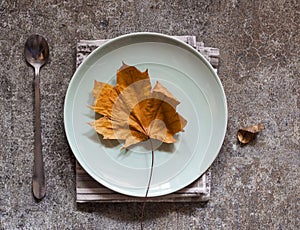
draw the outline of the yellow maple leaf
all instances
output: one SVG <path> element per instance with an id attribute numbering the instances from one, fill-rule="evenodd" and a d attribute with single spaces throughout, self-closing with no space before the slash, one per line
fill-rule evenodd
<path id="1" fill-rule="evenodd" d="M 158 81 L 152 90 L 150 79 L 148 74 L 148 70 L 142 72 L 133 66 L 129 66 L 123 63 L 122 67 L 117 72 L 116 86 L 101 82 L 94 81 L 93 95 L 95 99 L 94 104 L 91 108 L 97 113 L 103 116 L 91 123 L 97 133 L 101 134 L 104 139 L 116 139 L 125 141 L 123 148 L 127 148 L 130 146 L 149 139 L 156 139 L 166 143 L 172 143 L 177 142 L 173 135 L 179 132 L 186 126 L 187 122 L 183 117 L 176 112 L 176 107 L 180 102 L 163 86 Z"/>

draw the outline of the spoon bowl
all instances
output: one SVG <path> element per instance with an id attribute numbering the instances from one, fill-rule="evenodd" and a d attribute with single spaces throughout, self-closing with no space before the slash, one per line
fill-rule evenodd
<path id="1" fill-rule="evenodd" d="M 43 36 L 39 35 L 32 35 L 26 40 L 25 46 L 24 53 L 26 61 L 34 68 L 35 72 L 34 82 L 35 94 L 35 121 L 34 144 L 34 162 L 33 171 L 32 184 L 33 194 L 36 199 L 42 199 L 45 195 L 46 191 L 45 180 L 44 165 L 42 151 L 41 129 L 40 108 L 40 86 L 39 71 L 42 66 L 48 62 L 49 56 L 49 49 L 48 44 L 46 40 Z"/>
<path id="2" fill-rule="evenodd" d="M 25 48 L 24 53 L 26 61 L 35 68 L 36 66 L 40 67 L 46 63 L 48 63 L 47 62 L 49 58 L 49 48 L 48 44 L 46 40 L 43 36 L 39 35 L 31 35 L 27 40 L 25 44 Z"/>

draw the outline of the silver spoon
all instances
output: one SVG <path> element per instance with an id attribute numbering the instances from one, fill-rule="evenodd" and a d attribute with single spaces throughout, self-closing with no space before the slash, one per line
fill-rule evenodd
<path id="1" fill-rule="evenodd" d="M 35 72 L 34 84 L 35 90 L 35 117 L 34 150 L 34 162 L 32 182 L 32 186 L 34 197 L 38 199 L 42 199 L 45 195 L 46 191 L 44 167 L 42 151 L 41 130 L 40 107 L 40 83 L 39 72 L 41 67 L 48 61 L 49 57 L 49 49 L 48 44 L 44 37 L 40 35 L 31 35 L 27 40 L 25 46 L 24 54 L 27 62 L 34 68 Z"/>

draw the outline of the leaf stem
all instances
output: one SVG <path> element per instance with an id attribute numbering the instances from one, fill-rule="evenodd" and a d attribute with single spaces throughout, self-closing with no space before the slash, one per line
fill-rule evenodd
<path id="1" fill-rule="evenodd" d="M 143 221 L 145 208 L 146 202 L 147 196 L 148 198 L 148 193 L 149 191 L 152 178 L 153 173 L 154 157 L 154 153 L 152 141 L 149 137 L 149 139 L 151 146 L 151 156 L 152 154 L 151 161 L 151 165 L 150 174 L 147 187 L 146 192 L 143 203 L 141 216 L 140 223 L 141 230 L 143 230 Z"/>

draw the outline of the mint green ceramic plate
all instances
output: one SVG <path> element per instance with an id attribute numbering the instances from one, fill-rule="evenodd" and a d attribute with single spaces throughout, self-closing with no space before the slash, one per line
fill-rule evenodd
<path id="1" fill-rule="evenodd" d="M 104 141 L 87 123 L 95 119 L 95 113 L 87 107 L 93 103 L 92 91 L 94 80 L 115 84 L 115 73 L 121 66 L 123 61 L 129 65 L 133 65 L 143 71 L 147 68 L 153 85 L 159 80 L 181 103 L 176 110 L 189 121 L 184 132 L 177 136 L 178 142 L 174 144 L 162 144 L 155 151 L 154 167 L 152 181 L 149 192 L 149 197 L 164 195 L 171 193 L 184 187 L 194 181 L 206 171 L 217 156 L 224 139 L 227 123 L 227 108 L 226 99 L 222 85 L 218 77 L 210 65 L 196 50 L 182 42 L 165 35 L 153 33 L 135 33 L 116 38 L 107 43 L 102 47 L 97 49 L 85 59 L 75 73 L 69 85 L 65 100 L 64 114 L 65 130 L 69 144 L 76 158 L 84 169 L 97 181 L 111 189 L 123 194 L 140 197 L 144 197 L 148 181 L 151 162 L 151 152 L 145 143 L 132 149 L 125 153 L 120 150 L 121 144 L 115 141 Z"/>

